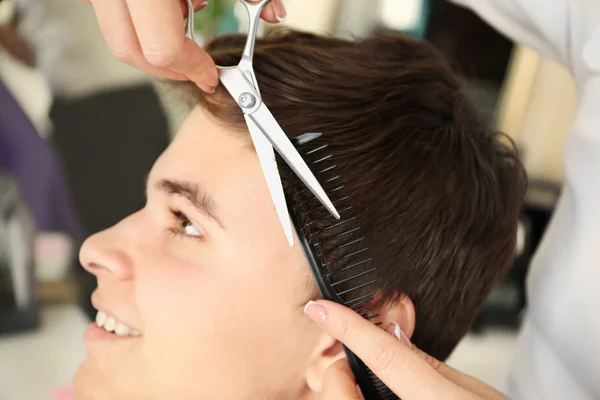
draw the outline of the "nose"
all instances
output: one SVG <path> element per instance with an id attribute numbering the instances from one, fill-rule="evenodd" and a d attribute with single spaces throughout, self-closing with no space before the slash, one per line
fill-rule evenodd
<path id="1" fill-rule="evenodd" d="M 79 258 L 83 268 L 97 277 L 110 277 L 111 279 L 124 280 L 130 279 L 133 275 L 133 260 L 131 255 L 134 250 L 135 243 L 128 239 L 127 231 L 132 230 L 127 226 L 135 223 L 132 215 L 110 228 L 95 234 L 86 239 L 80 250 Z"/>

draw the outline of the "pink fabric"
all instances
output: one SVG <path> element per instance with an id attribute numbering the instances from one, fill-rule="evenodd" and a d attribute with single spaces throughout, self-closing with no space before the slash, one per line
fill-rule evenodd
<path id="1" fill-rule="evenodd" d="M 66 387 L 67 388 L 63 388 L 55 390 L 52 395 L 51 400 L 75 400 L 73 396 L 73 394 L 70 388 Z"/>

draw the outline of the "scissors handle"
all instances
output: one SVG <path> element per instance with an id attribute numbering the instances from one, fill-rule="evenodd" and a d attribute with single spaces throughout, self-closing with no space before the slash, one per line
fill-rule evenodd
<path id="1" fill-rule="evenodd" d="M 189 39 L 194 40 L 194 17 L 195 13 L 193 1 L 191 0 L 187 0 L 188 12 L 188 16 L 185 27 L 186 31 L 186 35 Z"/>
<path id="2" fill-rule="evenodd" d="M 254 52 L 256 36 L 257 36 L 260 16 L 264 7 L 272 0 L 263 0 L 256 2 L 251 2 L 247 0 L 239 0 L 245 7 L 247 11 L 249 19 L 249 25 L 247 39 L 242 55 L 240 66 L 243 66 L 243 63 L 248 63 L 251 65 Z"/>

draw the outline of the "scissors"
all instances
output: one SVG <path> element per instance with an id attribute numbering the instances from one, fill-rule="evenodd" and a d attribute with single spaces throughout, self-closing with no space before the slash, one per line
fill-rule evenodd
<path id="1" fill-rule="evenodd" d="M 263 9 L 272 0 L 263 0 L 255 2 L 250 2 L 246 0 L 239 0 L 246 8 L 249 18 L 249 30 L 247 40 L 240 61 L 237 66 L 225 67 L 217 66 L 220 80 L 242 110 L 274 205 L 290 247 L 294 245 L 292 225 L 275 156 L 275 149 L 285 161 L 317 198 L 336 219 L 340 218 L 338 212 L 322 187 L 292 143 L 277 122 L 267 107 L 262 101 L 252 63 L 260 15 Z M 193 21 L 194 9 L 192 0 L 187 0 L 189 16 L 186 26 L 186 36 L 194 41 L 194 30 Z"/>

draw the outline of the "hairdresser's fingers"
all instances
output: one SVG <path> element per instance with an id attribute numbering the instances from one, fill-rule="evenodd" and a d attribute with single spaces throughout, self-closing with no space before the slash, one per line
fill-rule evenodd
<path id="1" fill-rule="evenodd" d="M 94 7 L 100 28 L 113 55 L 122 61 L 148 73 L 152 75 L 159 76 L 164 78 L 180 80 L 187 80 L 186 76 L 177 72 L 151 65 L 143 56 L 128 8 L 124 0 L 94 0 L 90 2 Z"/>
<path id="2" fill-rule="evenodd" d="M 214 62 L 211 57 L 192 40 L 185 36 L 183 27 L 184 21 L 179 6 L 171 1 L 157 0 L 126 0 L 139 41 L 145 59 L 153 66 L 168 69 L 186 76 L 204 90 L 212 92 L 218 83 L 218 73 Z"/>
<path id="3" fill-rule="evenodd" d="M 192 0 L 192 2 L 194 6 L 194 11 L 198 11 L 204 8 L 208 5 L 208 0 Z M 189 12 L 187 1 L 185 0 L 179 0 L 181 11 L 182 14 L 184 18 L 188 18 L 188 10 Z"/>
<path id="4" fill-rule="evenodd" d="M 478 395 L 485 399 L 496 400 L 507 399 L 506 396 L 497 390 L 481 381 L 469 375 L 463 373 L 432 357 L 418 348 L 414 347 L 413 350 L 435 370 L 447 379 L 470 392 Z"/>
<path id="5" fill-rule="evenodd" d="M 283 0 L 272 0 L 270 4 L 266 6 L 261 15 L 264 20 L 274 23 L 278 22 L 282 22 L 286 19 L 287 15 L 284 4 L 283 5 Z M 208 5 L 208 0 L 193 0 L 194 10 L 197 11 L 203 8 Z M 180 5 L 184 18 L 188 18 L 188 8 L 186 0 L 180 0 Z M 82 0 L 87 3 L 91 4 L 93 0 Z"/>
<path id="6" fill-rule="evenodd" d="M 326 332 L 344 344 L 351 350 L 397 395 L 404 400 L 423 400 L 445 398 L 468 399 L 476 399 L 480 397 L 468 393 L 436 372 L 431 366 L 409 347 L 391 335 L 379 328 L 348 308 L 332 302 L 321 300 L 317 302 L 309 302 L 305 309 L 306 314 L 312 319 Z"/>
<path id="7" fill-rule="evenodd" d="M 346 358 L 343 358 L 331 365 L 326 371 L 324 377 L 323 389 L 319 400 L 336 400 L 340 399 L 355 400 L 364 400 L 357 387 L 354 376 L 348 363 Z"/>
<path id="8" fill-rule="evenodd" d="M 262 13 L 261 16 L 264 20 L 273 23 L 284 22 L 287 16 L 287 12 L 285 8 L 283 0 L 272 0 L 265 8 Z"/>
<path id="9" fill-rule="evenodd" d="M 208 0 L 193 0 L 194 8 L 195 12 L 203 8 L 207 5 L 208 5 Z M 180 0 L 180 6 L 182 11 L 182 15 L 186 18 L 188 17 L 188 8 L 187 1 L 185 0 Z M 92 0 L 82 0 L 88 4 L 92 4 Z"/>

